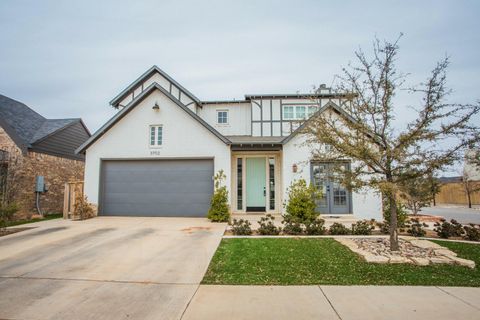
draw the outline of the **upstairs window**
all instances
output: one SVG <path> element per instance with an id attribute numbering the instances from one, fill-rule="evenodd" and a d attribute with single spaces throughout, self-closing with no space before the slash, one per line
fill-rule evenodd
<path id="1" fill-rule="evenodd" d="M 217 110 L 217 124 L 228 124 L 228 111 L 226 110 Z"/>
<path id="2" fill-rule="evenodd" d="M 310 117 L 316 112 L 318 111 L 318 106 L 314 105 L 304 106 L 306 105 L 301 105 L 297 106 L 283 106 L 283 119 L 286 120 L 304 120 Z"/>
<path id="3" fill-rule="evenodd" d="M 155 126 L 150 126 L 150 146 L 153 147 L 161 146 L 163 142 L 163 126 L 161 125 L 153 125 Z"/>

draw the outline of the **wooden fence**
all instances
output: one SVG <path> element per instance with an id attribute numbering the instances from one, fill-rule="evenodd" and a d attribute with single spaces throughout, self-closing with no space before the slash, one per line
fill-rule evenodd
<path id="1" fill-rule="evenodd" d="M 70 181 L 65 184 L 64 201 L 63 214 L 63 218 L 68 219 L 72 217 L 74 212 L 74 208 L 77 197 L 83 197 L 83 193 L 84 181 Z"/>
<path id="2" fill-rule="evenodd" d="M 449 204 L 468 205 L 467 195 L 464 188 L 463 184 L 460 182 L 454 182 L 450 183 L 446 183 L 442 184 L 440 188 L 440 192 L 435 196 L 436 204 Z M 471 199 L 472 205 L 480 205 L 480 192 L 478 191 L 471 194 Z"/>

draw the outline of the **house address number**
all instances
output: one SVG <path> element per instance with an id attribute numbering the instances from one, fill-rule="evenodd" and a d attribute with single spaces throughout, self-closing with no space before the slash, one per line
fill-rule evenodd
<path id="1" fill-rule="evenodd" d="M 161 154 L 162 153 L 158 150 L 152 150 L 151 152 L 150 150 L 150 155 L 153 156 L 160 156 Z"/>

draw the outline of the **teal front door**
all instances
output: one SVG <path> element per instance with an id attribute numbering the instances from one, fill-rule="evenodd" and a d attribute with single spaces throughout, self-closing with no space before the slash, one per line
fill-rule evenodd
<path id="1" fill-rule="evenodd" d="M 247 211 L 265 211 L 266 207 L 266 158 L 262 157 L 258 157 L 252 158 L 248 157 L 250 158 L 246 158 L 246 207 Z"/>

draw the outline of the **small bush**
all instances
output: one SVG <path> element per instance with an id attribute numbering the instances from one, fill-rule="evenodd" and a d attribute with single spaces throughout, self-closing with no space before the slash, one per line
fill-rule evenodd
<path id="1" fill-rule="evenodd" d="M 385 221 L 381 222 L 377 222 L 377 226 L 379 227 L 381 233 L 384 234 L 389 234 L 389 227 L 390 225 L 388 221 Z"/>
<path id="2" fill-rule="evenodd" d="M 415 237 L 421 237 L 425 236 L 426 232 L 427 231 L 423 228 L 428 226 L 427 224 L 423 223 L 420 222 L 419 219 L 415 218 L 413 219 L 412 219 L 407 223 L 408 229 L 407 228 L 407 233 Z"/>
<path id="3" fill-rule="evenodd" d="M 408 217 L 408 215 L 404 205 L 400 202 L 396 202 L 397 208 L 397 227 L 400 228 L 404 228 Z M 388 200 L 385 196 L 385 198 L 383 202 L 383 213 L 384 219 L 389 225 L 390 223 L 390 205 Z"/>
<path id="4" fill-rule="evenodd" d="M 332 224 L 329 229 L 329 233 L 332 235 L 346 235 L 350 234 L 350 229 L 343 225 L 343 224 L 335 222 L 335 223 Z"/>
<path id="5" fill-rule="evenodd" d="M 85 220 L 86 219 L 92 218 L 94 215 L 94 209 L 92 205 L 88 202 L 88 198 L 85 196 L 86 197 L 79 196 L 76 201 L 74 207 L 74 213 L 75 219 Z"/>
<path id="6" fill-rule="evenodd" d="M 441 223 L 435 223 L 435 229 L 434 229 L 439 237 L 447 239 L 447 238 L 454 237 L 461 237 L 464 232 L 463 226 L 454 219 L 453 219 L 449 222 L 442 218 Z"/>
<path id="7" fill-rule="evenodd" d="M 307 186 L 305 179 L 301 179 L 293 182 L 288 189 L 288 201 L 286 205 L 285 204 L 286 213 L 293 218 L 299 223 L 307 223 L 316 219 L 320 215 L 316 210 L 316 204 L 315 200 L 319 197 L 319 191 L 312 185 Z"/>
<path id="8" fill-rule="evenodd" d="M 480 241 L 480 226 L 476 226 L 473 224 L 468 225 L 470 226 L 464 226 L 465 234 L 464 238 L 467 240 L 474 241 Z"/>
<path id="9" fill-rule="evenodd" d="M 211 200 L 211 206 L 208 212 L 207 218 L 213 222 L 228 222 L 230 219 L 230 212 L 228 204 L 228 192 L 226 186 L 222 186 L 222 182 L 226 177 L 222 169 L 214 176 L 215 184 L 215 190 Z"/>
<path id="10" fill-rule="evenodd" d="M 325 221 L 322 219 L 317 219 L 313 221 L 306 224 L 305 226 L 306 226 L 305 230 L 306 234 L 311 235 L 321 235 L 325 234 L 326 230 L 326 229 L 324 226 Z"/>
<path id="11" fill-rule="evenodd" d="M 264 218 L 263 216 L 258 223 L 260 226 L 258 229 L 259 234 L 264 235 L 277 235 L 281 232 L 281 228 L 275 226 L 273 221 L 276 219 L 271 214 L 267 214 Z"/>
<path id="12" fill-rule="evenodd" d="M 248 220 L 240 219 L 239 220 L 233 219 L 232 225 L 232 229 L 231 229 L 234 235 L 252 235 L 251 224 Z"/>
<path id="13" fill-rule="evenodd" d="M 18 210 L 18 206 L 14 203 L 6 204 L 1 204 L 0 202 L 0 231 L 3 231 L 7 226 L 9 221 L 11 221 Z"/>
<path id="14" fill-rule="evenodd" d="M 298 235 L 303 233 L 303 230 L 302 225 L 298 220 L 291 217 L 291 216 L 288 215 L 284 217 L 284 221 L 282 221 L 282 224 L 284 224 L 283 231 L 283 233 L 290 235 Z"/>
<path id="15" fill-rule="evenodd" d="M 352 224 L 352 234 L 357 235 L 371 235 L 372 231 L 374 228 L 374 226 L 371 221 L 366 220 L 363 220 L 359 221 L 355 222 L 357 223 Z"/>

